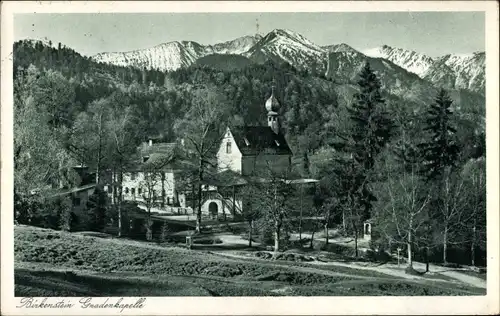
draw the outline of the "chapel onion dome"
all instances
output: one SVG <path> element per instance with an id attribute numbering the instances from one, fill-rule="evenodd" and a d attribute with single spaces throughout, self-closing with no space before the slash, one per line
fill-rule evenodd
<path id="1" fill-rule="evenodd" d="M 273 92 L 267 101 L 266 100 L 265 107 L 268 112 L 278 112 L 280 105 L 278 101 L 274 95 L 274 93 Z"/>

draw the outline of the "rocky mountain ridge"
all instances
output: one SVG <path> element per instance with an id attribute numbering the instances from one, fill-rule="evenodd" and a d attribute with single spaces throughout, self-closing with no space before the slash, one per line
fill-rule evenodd
<path id="1" fill-rule="evenodd" d="M 370 57 L 386 59 L 403 68 L 434 84 L 450 89 L 465 89 L 477 92 L 484 93 L 485 81 L 485 52 L 477 52 L 470 54 L 449 54 L 437 58 L 433 58 L 424 54 L 408 50 L 384 45 L 376 48 L 363 51 L 364 54 Z"/>
<path id="2" fill-rule="evenodd" d="M 125 52 L 102 53 L 92 56 L 94 61 L 123 66 L 132 66 L 137 68 L 156 69 L 163 71 L 171 71 L 197 64 L 197 60 L 207 56 L 220 55 L 217 59 L 229 58 L 222 55 L 237 55 L 247 58 L 252 62 L 261 63 L 270 60 L 289 63 L 296 68 L 310 71 L 322 75 L 333 76 L 341 80 L 345 79 L 345 69 L 355 70 L 361 61 L 372 60 L 383 60 L 379 64 L 393 71 L 399 72 L 403 69 L 434 85 L 450 89 L 464 89 L 483 94 L 485 85 L 485 52 L 479 52 L 467 55 L 451 54 L 436 58 L 431 57 L 424 54 L 400 48 L 396 48 L 385 45 L 371 49 L 359 51 L 344 43 L 322 46 L 317 45 L 298 33 L 290 30 L 276 29 L 263 36 L 259 35 L 248 35 L 229 41 L 212 45 L 203 45 L 193 41 L 177 41 L 161 44 L 151 48 Z M 399 78 L 394 83 L 404 85 L 401 80 L 409 75 L 393 73 L 390 77 Z M 337 69 L 338 73 L 334 73 L 332 69 Z"/>

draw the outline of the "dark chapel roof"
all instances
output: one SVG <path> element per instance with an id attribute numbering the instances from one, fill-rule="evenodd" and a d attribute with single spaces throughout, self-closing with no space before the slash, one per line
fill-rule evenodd
<path id="1" fill-rule="evenodd" d="M 242 155 L 247 156 L 262 154 L 287 155 L 292 155 L 292 152 L 283 134 L 281 133 L 276 134 L 269 126 L 243 126 L 241 127 L 234 127 L 230 129 L 237 145 Z"/>

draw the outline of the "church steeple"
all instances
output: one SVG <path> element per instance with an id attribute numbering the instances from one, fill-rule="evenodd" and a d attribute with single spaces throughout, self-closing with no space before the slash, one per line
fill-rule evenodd
<path id="1" fill-rule="evenodd" d="M 278 113 L 280 106 L 280 105 L 277 99 L 274 94 L 274 88 L 275 90 L 274 81 L 273 79 L 272 91 L 271 95 L 265 104 L 265 107 L 268 112 L 267 116 L 267 120 L 268 126 L 272 129 L 274 133 L 279 134 L 280 130 L 279 122 Z"/>

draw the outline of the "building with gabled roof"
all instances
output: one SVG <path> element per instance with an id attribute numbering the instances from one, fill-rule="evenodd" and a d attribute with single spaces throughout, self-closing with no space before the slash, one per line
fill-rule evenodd
<path id="1" fill-rule="evenodd" d="M 255 175 L 265 172 L 272 171 L 276 173 L 283 173 L 290 170 L 291 166 L 291 159 L 293 154 L 287 142 L 281 127 L 278 113 L 280 105 L 273 92 L 270 97 L 266 102 L 265 106 L 268 112 L 267 119 L 267 126 L 244 126 L 227 128 L 217 154 L 217 163 L 219 171 L 231 170 L 246 176 Z"/>
<path id="2" fill-rule="evenodd" d="M 182 151 L 177 143 L 155 142 L 152 138 L 148 141 L 141 144 L 138 149 L 139 154 L 134 163 L 123 173 L 122 188 L 122 195 L 124 200 L 132 201 L 136 201 L 140 207 L 144 204 L 144 197 L 149 196 L 147 193 L 147 187 L 154 187 L 155 211 L 161 211 L 167 208 L 171 211 L 175 208 L 186 208 L 183 212 L 192 212 L 191 210 L 187 210 L 186 199 L 185 195 L 179 191 L 176 176 L 182 169 L 183 158 Z M 154 173 L 155 177 L 146 177 L 146 173 Z M 154 182 L 148 184 L 147 181 Z"/>
<path id="3" fill-rule="evenodd" d="M 224 218 L 236 216 L 243 211 L 243 202 L 237 192 L 250 182 L 255 181 L 266 181 L 265 177 L 271 173 L 277 176 L 288 174 L 291 170 L 291 159 L 293 154 L 284 135 L 280 122 L 279 116 L 280 104 L 274 94 L 274 87 L 271 95 L 265 103 L 265 107 L 267 111 L 267 126 L 245 126 L 227 127 L 217 153 L 217 166 L 218 174 L 206 180 L 207 184 L 213 186 L 215 190 L 205 192 L 206 197 L 202 206 L 202 213 L 207 214 L 214 218 Z M 231 187 L 229 196 L 223 196 L 222 191 L 228 192 L 217 188 Z"/>

